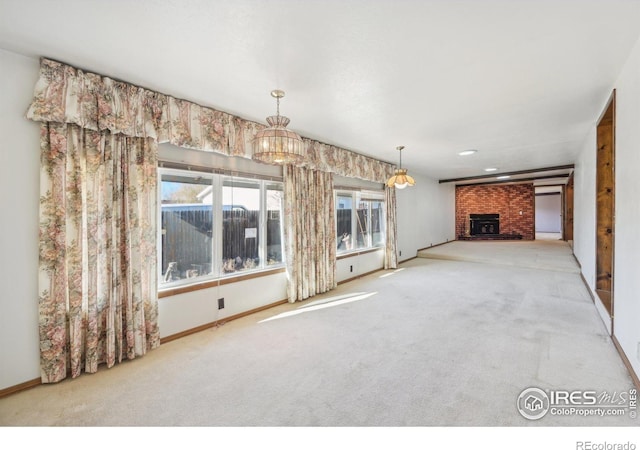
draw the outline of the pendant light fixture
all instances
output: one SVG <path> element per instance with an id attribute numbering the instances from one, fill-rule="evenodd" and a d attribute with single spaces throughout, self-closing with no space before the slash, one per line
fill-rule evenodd
<path id="1" fill-rule="evenodd" d="M 286 116 L 280 116 L 280 110 L 279 112 L 280 100 L 286 94 L 281 90 L 273 90 L 270 95 L 277 99 L 277 115 L 265 118 L 270 127 L 257 132 L 253 141 L 253 150 L 252 159 L 271 164 L 298 164 L 304 160 L 304 146 L 301 137 L 296 133 L 286 128 L 290 121 Z"/>
<path id="2" fill-rule="evenodd" d="M 400 146 L 396 148 L 400 153 L 400 160 L 399 165 L 395 172 L 394 176 L 390 177 L 387 182 L 387 186 L 391 188 L 396 187 L 394 188 L 403 189 L 407 187 L 415 185 L 415 180 L 411 176 L 407 175 L 407 169 L 403 169 L 402 166 L 401 152 L 404 146 Z"/>

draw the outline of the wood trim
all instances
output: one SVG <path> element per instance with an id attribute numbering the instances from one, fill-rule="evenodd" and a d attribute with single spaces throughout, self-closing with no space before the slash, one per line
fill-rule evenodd
<path id="1" fill-rule="evenodd" d="M 596 187 L 595 210 L 596 215 L 595 244 L 595 283 L 594 290 L 611 318 L 613 327 L 614 296 L 615 260 L 615 166 L 616 100 L 616 91 L 614 88 L 596 125 Z"/>
<path id="2" fill-rule="evenodd" d="M 583 272 L 580 272 L 580 276 L 595 307 L 597 308 L 596 301 L 596 296 L 588 284 L 582 273 Z M 614 324 L 614 322 L 613 317 L 610 317 L 611 323 L 611 334 L 609 335 L 613 336 Z M 598 301 L 604 306 L 604 304 L 600 298 L 601 297 L 598 297 Z M 605 319 L 601 317 L 602 321 L 606 326 Z M 596 308 L 596 312 L 600 317 L 600 313 L 599 313 Z"/>
<path id="3" fill-rule="evenodd" d="M 580 272 L 580 276 L 594 304 L 595 306 L 595 297 L 591 289 L 588 284 L 587 280 L 584 277 L 582 273 L 583 272 Z"/>
<path id="4" fill-rule="evenodd" d="M 219 286 L 219 280 L 212 280 L 205 282 L 184 286 L 172 288 L 160 291 L 158 291 L 158 298 L 163 298 L 175 295 L 206 289 Z"/>
<path id="5" fill-rule="evenodd" d="M 563 197 L 562 201 L 563 205 L 563 240 L 568 241 L 574 241 L 574 210 L 575 196 L 574 175 L 572 172 L 565 186 L 562 187 Z"/>
<path id="6" fill-rule="evenodd" d="M 574 259 L 578 265 L 581 270 L 582 268 L 581 264 L 580 262 L 576 256 L 575 253 L 572 252 L 572 255 Z M 581 274 L 582 276 L 582 272 L 580 272 Z M 584 277 L 583 278 L 584 280 Z"/>
<path id="7" fill-rule="evenodd" d="M 615 103 L 616 91 L 615 87 L 607 100 L 604 105 L 604 107 L 596 123 L 600 124 L 601 123 L 610 123 L 615 120 L 614 117 L 606 117 L 609 112 L 608 110 L 611 104 Z M 615 106 L 612 111 L 615 116 Z"/>
<path id="8" fill-rule="evenodd" d="M 486 179 L 495 178 L 499 176 L 508 175 L 518 175 L 552 171 L 559 170 L 574 169 L 574 164 L 568 164 L 570 165 L 565 165 L 534 169 L 523 170 L 498 173 L 493 173 L 489 175 L 481 175 L 469 177 L 446 179 L 439 180 L 439 183 L 446 183 L 463 181 L 467 181 L 479 179 Z M 564 175 L 558 175 L 551 178 L 559 178 L 564 176 L 568 176 L 568 174 Z M 536 177 L 535 179 L 541 179 L 544 177 Z"/>
<path id="9" fill-rule="evenodd" d="M 438 243 L 434 245 L 431 245 L 427 247 L 423 248 L 417 250 L 417 252 L 424 250 L 430 249 L 434 247 L 441 246 L 449 243 L 455 241 L 455 239 L 453 240 L 448 240 L 444 242 Z"/>
<path id="10" fill-rule="evenodd" d="M 369 253 L 378 252 L 376 251 L 384 250 L 384 247 L 376 247 L 378 248 L 366 249 L 366 250 L 350 252 L 345 254 L 342 254 L 336 257 L 336 260 L 340 260 L 352 257 L 363 255 Z"/>
<path id="11" fill-rule="evenodd" d="M 287 268 L 281 267 L 278 268 L 267 270 L 225 278 L 221 278 L 184 286 L 180 286 L 160 291 L 158 291 L 158 298 L 163 298 L 171 296 L 210 288 L 243 281 L 251 279 L 263 277 L 285 272 Z"/>
<path id="12" fill-rule="evenodd" d="M 397 262 L 399 263 L 397 264 L 402 264 L 418 258 L 419 257 L 415 256 L 410 258 Z"/>
<path id="13" fill-rule="evenodd" d="M 458 186 L 471 186 L 490 185 L 513 184 L 533 184 L 534 181 L 539 180 L 548 179 L 567 178 L 568 180 L 569 174 L 562 174 L 560 175 L 554 175 L 535 177 L 519 178 L 489 181 L 472 183 L 460 184 L 455 185 Z M 544 187 L 542 186 L 534 186 L 537 187 Z"/>
<path id="14" fill-rule="evenodd" d="M 385 269 L 376 269 L 374 270 L 357 276 L 347 279 L 343 280 L 337 283 L 339 285 L 367 276 L 380 271 L 382 271 Z"/>
<path id="15" fill-rule="evenodd" d="M 161 345 L 186 336 L 200 332 L 213 327 L 220 326 L 229 321 L 235 320 L 258 312 L 278 306 L 288 303 L 288 299 L 284 299 L 277 302 L 247 311 L 212 322 L 187 330 L 165 337 L 160 340 Z"/>
<path id="16" fill-rule="evenodd" d="M 43 384 L 41 378 L 37 378 L 32 380 L 25 382 L 19 384 L 11 387 L 0 390 L 0 398 L 6 397 L 12 394 L 32 388 Z"/>
<path id="17" fill-rule="evenodd" d="M 279 273 L 283 273 L 287 271 L 285 267 L 279 267 L 281 268 L 267 270 L 229 278 L 223 278 L 219 279 L 220 285 L 233 284 L 231 283 L 239 282 L 271 275 Z"/>
<path id="18" fill-rule="evenodd" d="M 613 321 L 612 296 L 612 290 L 606 290 L 596 289 L 596 293 L 607 311 L 608 311 L 610 317 Z"/>
<path id="19" fill-rule="evenodd" d="M 213 327 L 220 326 L 229 321 L 235 320 L 261 311 L 288 303 L 288 299 L 284 299 L 271 304 L 270 304 L 250 310 L 219 320 L 190 329 L 176 334 L 161 338 L 160 343 L 161 345 L 186 336 L 200 332 Z M 39 378 L 0 390 L 0 398 L 2 398 L 18 392 L 26 390 L 43 384 L 40 377 Z"/>
<path id="20" fill-rule="evenodd" d="M 629 373 L 636 388 L 640 391 L 640 380 L 639 376 L 635 372 L 630 362 L 615 335 L 612 335 L 612 341 Z"/>

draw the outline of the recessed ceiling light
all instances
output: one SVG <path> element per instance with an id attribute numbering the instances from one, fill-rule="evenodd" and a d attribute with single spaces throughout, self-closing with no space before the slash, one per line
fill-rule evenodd
<path id="1" fill-rule="evenodd" d="M 503 179 L 508 179 L 511 177 L 508 175 L 504 175 L 496 177 L 496 178 L 500 180 Z"/>
<path id="2" fill-rule="evenodd" d="M 466 156 L 471 155 L 477 152 L 477 150 L 472 149 L 470 150 L 462 151 L 458 153 L 461 156 Z"/>
<path id="3" fill-rule="evenodd" d="M 487 172 L 493 172 L 498 170 L 498 169 L 494 167 L 489 167 L 491 168 L 485 168 L 484 170 Z"/>

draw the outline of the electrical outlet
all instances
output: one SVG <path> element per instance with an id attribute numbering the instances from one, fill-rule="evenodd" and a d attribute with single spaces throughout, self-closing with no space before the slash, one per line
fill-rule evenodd
<path id="1" fill-rule="evenodd" d="M 218 307 L 219 311 L 220 309 L 224 309 L 225 305 L 224 307 L 224 298 L 219 298 L 218 301 Z"/>

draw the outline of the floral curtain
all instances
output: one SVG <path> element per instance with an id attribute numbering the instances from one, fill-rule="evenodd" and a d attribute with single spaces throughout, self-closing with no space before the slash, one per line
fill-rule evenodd
<path id="1" fill-rule="evenodd" d="M 289 302 L 303 300 L 311 296 L 328 291 L 336 287 L 335 267 L 336 253 L 336 231 L 334 218 L 333 175 L 329 173 L 291 166 L 285 166 L 284 186 L 285 192 L 284 198 L 285 204 L 284 234 L 287 269 L 289 279 L 287 291 Z"/>
<path id="2" fill-rule="evenodd" d="M 41 125 L 40 288 L 39 313 L 42 382 L 56 382 L 66 377 L 68 369 L 72 377 L 77 377 L 83 371 L 96 372 L 101 362 L 110 367 L 124 359 L 132 359 L 159 345 L 159 332 L 157 323 L 156 224 L 157 193 L 156 188 L 157 147 L 153 139 L 135 138 L 84 129 L 68 124 L 46 123 Z"/>
<path id="3" fill-rule="evenodd" d="M 122 359 L 135 357 L 158 345 L 155 260 L 155 197 L 157 144 L 166 142 L 182 147 L 251 159 L 251 143 L 255 134 L 266 126 L 219 111 L 76 68 L 43 57 L 33 99 L 26 118 L 43 123 L 43 196 L 41 210 L 41 259 L 42 285 L 40 310 L 43 380 L 47 382 L 63 379 L 67 363 L 74 377 L 82 370 L 95 371 L 97 364 L 103 361 L 110 365 Z M 332 174 L 383 183 L 394 171 L 393 165 L 344 149 L 304 138 L 308 155 L 302 167 L 286 167 L 287 248 L 290 302 L 335 288 L 335 226 L 333 216 Z M 395 197 L 389 197 L 387 221 L 387 266 L 395 267 Z"/>
<path id="4" fill-rule="evenodd" d="M 84 71 L 53 60 L 42 58 L 39 77 L 34 90 L 34 98 L 26 116 L 34 121 L 76 124 L 82 128 L 97 131 L 104 131 L 134 137 L 149 137 L 160 143 L 167 142 L 180 147 L 215 152 L 231 156 L 252 158 L 251 143 L 255 134 L 266 126 L 230 114 L 99 75 Z M 305 168 L 382 183 L 394 173 L 394 165 L 347 150 L 309 139 L 304 139 L 308 156 L 303 164 Z"/>
<path id="5" fill-rule="evenodd" d="M 397 229 L 396 206 L 396 189 L 386 187 L 385 192 L 386 214 L 386 234 L 385 238 L 386 242 L 384 260 L 384 269 L 393 269 L 397 268 L 397 242 L 396 233 Z"/>

